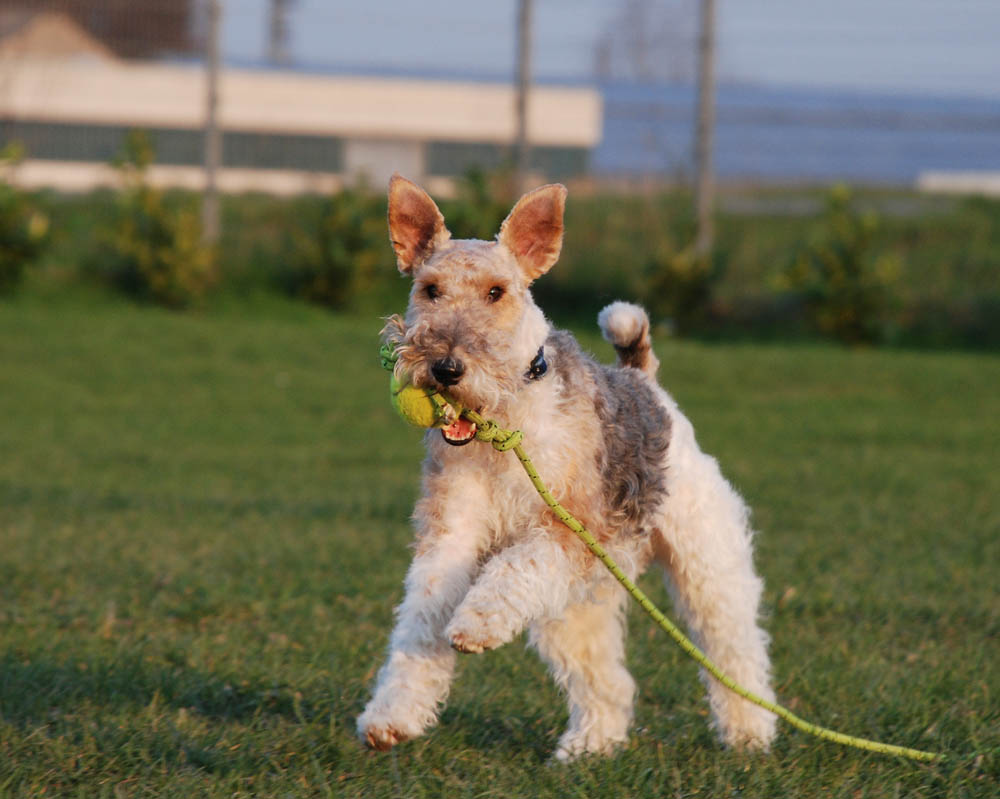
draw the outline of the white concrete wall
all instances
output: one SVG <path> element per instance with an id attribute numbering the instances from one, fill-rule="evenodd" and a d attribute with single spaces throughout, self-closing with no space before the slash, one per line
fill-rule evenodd
<path id="1" fill-rule="evenodd" d="M 423 143 L 415 141 L 377 139 L 348 139 L 343 143 L 344 174 L 362 177 L 371 187 L 385 187 L 395 172 L 419 181 L 425 178 L 425 156 Z"/>
<path id="2" fill-rule="evenodd" d="M 920 174 L 916 182 L 917 189 L 930 193 L 940 193 L 977 195 L 1000 197 L 1000 172 L 981 171 L 977 172 L 949 171 L 929 171 Z"/>
<path id="3" fill-rule="evenodd" d="M 351 138 L 430 140 L 509 143 L 515 135 L 514 94 L 512 86 L 497 84 L 314 75 L 294 72 L 225 69 L 220 80 L 220 120 L 224 128 L 235 130 L 341 136 Z M 0 115 L 29 120 L 159 127 L 197 128 L 204 123 L 204 73 L 198 66 L 129 62 L 26 60 L 5 64 L 0 81 Z M 535 145 L 593 148 L 601 138 L 602 110 L 600 94 L 594 89 L 540 86 L 533 89 L 529 104 L 529 137 Z"/>
<path id="4" fill-rule="evenodd" d="M 26 189 L 53 187 L 69 192 L 83 192 L 102 187 L 120 187 L 123 179 L 112 166 L 102 163 L 41 160 L 28 160 L 5 171 L 4 177 L 16 185 Z M 344 184 L 344 177 L 339 174 L 294 170 L 226 168 L 219 172 L 217 183 L 219 190 L 228 193 L 237 193 L 254 191 L 277 195 L 294 195 L 306 193 L 327 193 L 338 191 Z M 200 191 L 205 187 L 205 171 L 199 166 L 155 165 L 149 169 L 148 180 L 151 185 L 163 188 L 178 188 Z"/>

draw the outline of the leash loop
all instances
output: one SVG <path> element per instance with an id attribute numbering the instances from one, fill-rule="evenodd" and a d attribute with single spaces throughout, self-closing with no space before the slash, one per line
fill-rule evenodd
<path id="1" fill-rule="evenodd" d="M 380 363 L 383 369 L 392 372 L 399 357 L 394 346 L 388 342 L 383 342 L 379 349 Z"/>
<path id="2" fill-rule="evenodd" d="M 516 447 L 520 444 L 523 438 L 523 433 L 519 430 L 510 431 L 502 428 L 491 420 L 483 419 L 476 413 L 473 420 L 477 426 L 475 437 L 481 441 L 491 443 L 494 449 L 501 452 L 507 451 Z M 467 412 L 463 415 L 471 418 L 472 412 Z M 475 421 L 479 418 L 483 421 Z"/>

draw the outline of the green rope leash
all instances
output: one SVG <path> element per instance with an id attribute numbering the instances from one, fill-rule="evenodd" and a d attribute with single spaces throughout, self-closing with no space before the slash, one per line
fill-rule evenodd
<path id="1" fill-rule="evenodd" d="M 884 743 L 848 735 L 808 722 L 781 705 L 767 700 L 741 686 L 729 677 L 715 664 L 673 623 L 662 613 L 648 597 L 620 568 L 589 531 L 555 499 L 539 475 L 522 445 L 523 435 L 521 431 L 506 430 L 472 410 L 464 409 L 462 415 L 477 425 L 476 438 L 489 443 L 499 452 L 513 450 L 537 492 L 562 523 L 575 533 L 655 622 L 691 657 L 719 682 L 741 697 L 773 713 L 794 727 L 816 737 L 854 748 L 926 762 L 941 761 L 946 759 L 944 754 L 931 752 Z M 390 370 L 395 362 L 394 354 L 383 345 L 382 365 Z M 454 405 L 445 395 L 444 400 Z"/>
<path id="2" fill-rule="evenodd" d="M 793 726 L 814 736 L 855 748 L 922 761 L 942 761 L 945 756 L 941 754 L 888 744 L 848 735 L 810 723 L 780 705 L 769 701 L 742 687 L 723 672 L 674 624 L 662 613 L 648 597 L 620 568 L 588 530 L 554 498 L 538 474 L 521 444 L 523 434 L 519 431 L 505 430 L 471 410 L 464 410 L 463 415 L 477 425 L 476 438 L 489 442 L 499 451 L 513 450 L 538 493 L 560 520 L 582 540 L 656 623 L 691 657 L 716 679 L 730 690 L 749 701 L 775 714 Z"/>

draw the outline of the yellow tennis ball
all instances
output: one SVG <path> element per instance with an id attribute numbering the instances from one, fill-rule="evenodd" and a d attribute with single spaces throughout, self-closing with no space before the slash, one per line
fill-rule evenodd
<path id="1" fill-rule="evenodd" d="M 452 405 L 439 393 L 430 388 L 419 388 L 407 383 L 402 383 L 394 374 L 391 379 L 390 387 L 392 404 L 403 419 L 414 426 L 425 428 L 447 426 L 461 411 L 460 407 Z"/>

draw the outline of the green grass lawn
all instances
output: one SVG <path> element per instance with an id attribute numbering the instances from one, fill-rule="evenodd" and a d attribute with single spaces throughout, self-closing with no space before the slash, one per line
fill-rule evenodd
<path id="1" fill-rule="evenodd" d="M 535 656 L 518 643 L 463 662 L 440 727 L 389 754 L 368 754 L 354 740 L 353 725 L 385 647 L 408 558 L 408 516 L 418 482 L 419 435 L 393 417 L 376 355 L 378 318 L 343 317 L 271 298 L 224 305 L 200 314 L 174 315 L 75 290 L 47 295 L 30 291 L 0 308 L 0 796 L 630 797 L 634 796 L 995 797 L 1000 776 L 1000 359 L 986 355 L 843 350 L 822 346 L 713 346 L 660 339 L 661 376 L 754 509 L 778 693 L 799 715 L 846 732 L 949 753 L 961 761 L 933 767 L 844 749 L 784 728 L 770 757 L 746 757 L 721 750 L 706 728 L 707 707 L 692 664 L 638 612 L 631 613 L 629 660 L 640 687 L 636 724 L 629 746 L 615 758 L 555 767 L 545 765 L 565 720 L 564 706 Z M 650 573 L 641 584 L 669 612 L 659 577 Z M 604 359 L 611 355 L 592 327 L 580 335 Z"/>

